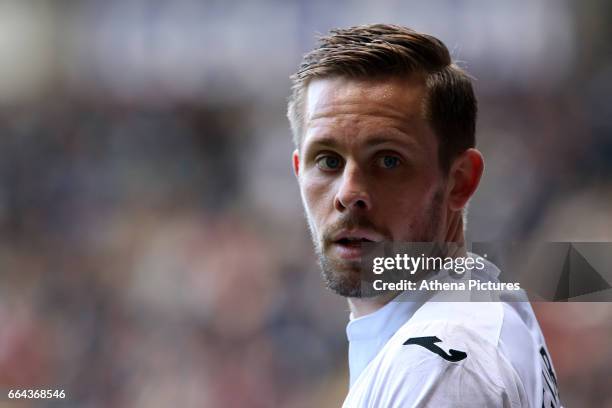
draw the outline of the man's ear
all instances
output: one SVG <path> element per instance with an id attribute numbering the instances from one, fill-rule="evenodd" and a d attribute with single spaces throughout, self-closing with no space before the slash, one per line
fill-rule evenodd
<path id="1" fill-rule="evenodd" d="M 456 158 L 450 170 L 449 179 L 450 192 L 449 195 L 449 206 L 451 210 L 458 211 L 463 209 L 478 187 L 484 168 L 484 162 L 482 154 L 476 148 L 470 148 L 463 152 L 460 156 Z"/>
<path id="2" fill-rule="evenodd" d="M 299 153 L 297 149 L 295 150 L 294 151 L 292 157 L 292 161 L 294 173 L 297 178 L 299 176 L 300 164 Z"/>

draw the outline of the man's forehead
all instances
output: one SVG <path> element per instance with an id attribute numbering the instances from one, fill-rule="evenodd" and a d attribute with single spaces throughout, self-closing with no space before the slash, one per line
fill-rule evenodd
<path id="1" fill-rule="evenodd" d="M 343 78 L 329 78 L 313 80 L 307 89 L 309 94 L 306 98 L 303 147 L 311 147 L 317 145 L 371 146 L 392 143 L 403 146 L 412 151 L 436 151 L 437 139 L 423 111 L 423 100 L 426 93 L 425 80 L 418 78 L 395 78 L 360 80 Z"/>
<path id="2" fill-rule="evenodd" d="M 422 102 L 425 95 L 425 86 L 424 81 L 420 76 L 413 75 L 406 77 L 395 77 L 368 79 L 359 79 L 339 77 L 312 79 L 307 88 L 304 115 L 307 127 L 309 121 L 330 116 L 335 116 L 344 114 L 367 115 L 376 115 L 403 120 L 409 120 L 422 115 Z"/>

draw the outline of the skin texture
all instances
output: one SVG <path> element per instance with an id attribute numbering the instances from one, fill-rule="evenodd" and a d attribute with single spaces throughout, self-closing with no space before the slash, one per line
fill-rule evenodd
<path id="1" fill-rule="evenodd" d="M 353 314 L 357 316 L 375 311 L 393 298 L 392 293 L 376 297 L 360 292 L 360 248 L 348 248 L 337 243 L 337 238 L 342 234 L 366 235 L 372 241 L 439 242 L 463 243 L 462 209 L 476 189 L 483 170 L 482 156 L 476 149 L 469 149 L 455 159 L 448 174 L 443 174 L 438 159 L 438 138 L 421 113 L 426 89 L 422 77 L 414 75 L 410 77 L 360 80 L 337 77 L 313 80 L 307 87 L 301 147 L 293 153 L 293 168 L 298 180 L 308 223 L 325 281 L 330 289 L 348 298 Z"/>

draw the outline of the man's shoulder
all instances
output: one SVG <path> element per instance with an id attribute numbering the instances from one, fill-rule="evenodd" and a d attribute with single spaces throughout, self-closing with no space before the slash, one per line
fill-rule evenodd
<path id="1" fill-rule="evenodd" d="M 431 326 L 450 332 L 454 332 L 458 335 L 466 335 L 470 338 L 475 336 L 481 341 L 485 341 L 495 346 L 498 344 L 504 322 L 504 315 L 508 313 L 501 302 L 441 302 L 431 301 L 423 304 L 412 317 L 400 330 L 408 331 L 431 330 Z M 429 329 L 424 329 L 429 326 Z"/>
<path id="2" fill-rule="evenodd" d="M 524 406 L 526 398 L 521 379 L 499 346 L 501 333 L 505 314 L 513 313 L 500 303 L 469 303 L 434 302 L 424 304 L 414 316 L 399 329 L 359 378 L 351 392 L 354 399 L 359 395 L 369 401 L 376 401 L 394 406 L 392 402 L 402 400 L 401 395 L 413 402 L 428 398 L 444 400 L 460 406 L 479 404 L 486 406 Z"/>
<path id="3" fill-rule="evenodd" d="M 386 361 L 382 363 L 392 370 L 397 366 L 406 367 L 420 365 L 432 370 L 448 370 L 450 366 L 459 366 L 479 376 L 485 381 L 494 386 L 502 387 L 504 382 L 499 379 L 499 370 L 509 370 L 505 359 L 501 354 L 498 346 L 499 332 L 489 325 L 482 326 L 478 320 L 471 325 L 464 320 L 450 319 L 438 319 L 411 321 L 400 328 L 391 341 L 381 357 Z"/>
<path id="4" fill-rule="evenodd" d="M 521 383 L 516 373 L 508 363 L 500 354 L 498 348 L 487 339 L 483 338 L 482 333 L 469 327 L 463 321 L 441 320 L 411 322 L 405 325 L 394 335 L 374 361 L 366 368 L 349 393 L 349 399 L 373 402 L 377 406 L 401 406 L 405 403 L 417 405 L 426 401 L 430 405 L 432 401 L 451 403 L 455 406 L 521 406 L 525 398 Z"/>
<path id="5" fill-rule="evenodd" d="M 442 358 L 434 361 L 441 364 L 463 364 L 475 369 L 480 369 L 487 365 L 506 371 L 520 380 L 531 382 L 531 372 L 540 371 L 535 369 L 539 362 L 538 354 L 543 341 L 539 327 L 529 303 L 483 302 L 431 302 L 423 305 L 415 315 L 399 329 L 395 336 L 395 346 L 388 349 L 391 359 L 401 361 L 404 354 L 408 358 L 415 353 L 422 354 L 426 350 Z M 465 352 L 465 359 L 453 358 L 451 349 Z M 446 348 L 448 353 L 442 355 L 439 348 Z M 415 345 L 420 347 L 400 347 L 398 346 Z"/>

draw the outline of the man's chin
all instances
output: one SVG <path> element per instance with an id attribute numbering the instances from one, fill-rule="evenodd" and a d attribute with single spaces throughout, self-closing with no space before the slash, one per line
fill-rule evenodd
<path id="1" fill-rule="evenodd" d="M 368 298 L 381 295 L 381 292 L 373 289 L 372 284 L 362 279 L 362 266 L 360 262 L 356 261 L 341 261 L 333 260 L 324 257 L 320 257 L 320 264 L 323 278 L 327 287 L 335 293 L 343 297 L 360 298 Z"/>

